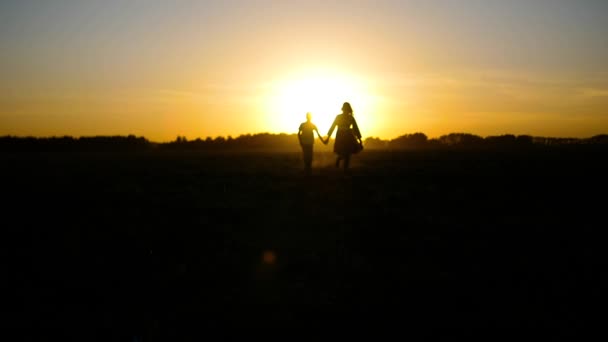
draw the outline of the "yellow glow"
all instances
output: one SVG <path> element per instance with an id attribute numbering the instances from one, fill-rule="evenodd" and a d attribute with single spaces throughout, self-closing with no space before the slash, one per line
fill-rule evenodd
<path id="1" fill-rule="evenodd" d="M 274 131 L 290 133 L 297 131 L 299 124 L 306 121 L 306 112 L 312 113 L 312 122 L 316 124 L 321 134 L 326 134 L 336 115 L 341 114 L 341 107 L 344 102 L 350 102 L 356 119 L 364 135 L 366 130 L 370 129 L 370 111 L 374 109 L 373 97 L 365 83 L 361 80 L 353 77 L 325 71 L 303 72 L 283 80 L 274 82 L 271 88 L 271 93 L 268 98 L 267 125 Z"/>

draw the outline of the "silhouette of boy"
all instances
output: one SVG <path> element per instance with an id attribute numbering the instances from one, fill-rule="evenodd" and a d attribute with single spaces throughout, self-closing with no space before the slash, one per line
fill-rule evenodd
<path id="1" fill-rule="evenodd" d="M 302 148 L 305 170 L 305 171 L 308 176 L 311 172 L 311 170 L 313 155 L 314 133 L 316 132 L 320 140 L 325 144 L 327 144 L 327 141 L 323 140 L 316 126 L 311 121 L 312 114 L 309 111 L 306 115 L 307 121 L 302 123 L 299 127 L 298 135 L 299 143 Z"/>

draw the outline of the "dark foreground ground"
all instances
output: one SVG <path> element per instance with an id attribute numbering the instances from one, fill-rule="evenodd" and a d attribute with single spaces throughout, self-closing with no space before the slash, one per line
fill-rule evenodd
<path id="1" fill-rule="evenodd" d="M 601 232 L 606 229 L 606 151 L 552 150 L 531 152 L 364 152 L 355 157 L 349 177 L 333 167 L 333 155 L 318 154 L 312 177 L 304 178 L 299 154 L 169 152 L 111 153 L 3 153 L 0 157 L 3 205 L 3 245 L 11 302 L 7 324 L 28 339 L 59 334 L 74 340 L 170 341 L 203 338 L 213 328 L 338 328 L 346 331 L 380 326 L 407 331 L 411 328 L 438 328 L 531 327 L 551 328 L 552 333 L 576 332 L 600 321 L 594 310 L 604 311 L 598 299 L 606 285 L 600 253 L 605 247 Z"/>

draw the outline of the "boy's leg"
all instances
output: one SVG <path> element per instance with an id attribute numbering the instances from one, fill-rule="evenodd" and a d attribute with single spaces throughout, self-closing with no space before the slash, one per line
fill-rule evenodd
<path id="1" fill-rule="evenodd" d="M 313 145 L 304 145 L 302 146 L 303 150 L 304 160 L 305 168 L 307 171 L 311 169 L 313 152 Z"/>

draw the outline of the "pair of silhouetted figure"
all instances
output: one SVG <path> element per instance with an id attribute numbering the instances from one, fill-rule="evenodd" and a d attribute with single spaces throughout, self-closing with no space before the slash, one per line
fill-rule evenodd
<path id="1" fill-rule="evenodd" d="M 357 153 L 362 150 L 363 146 L 361 138 L 361 134 L 353 114 L 352 106 L 346 101 L 342 107 L 342 113 L 336 116 L 328 132 L 326 139 L 323 139 L 316 126 L 312 122 L 310 113 L 306 114 L 307 121 L 300 125 L 298 133 L 298 138 L 302 148 L 305 170 L 307 174 L 311 173 L 313 155 L 314 133 L 315 131 L 319 138 L 324 144 L 328 144 L 335 128 L 338 127 L 334 145 L 334 151 L 337 155 L 336 163 L 336 167 L 340 167 L 340 161 L 344 161 L 343 167 L 345 172 L 348 171 L 351 155 Z"/>

